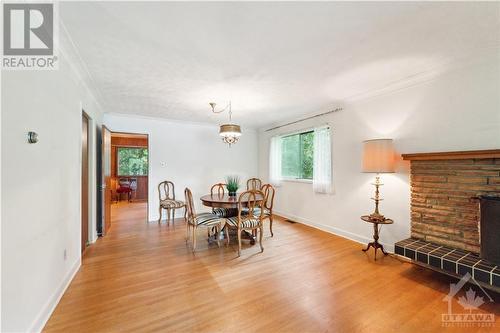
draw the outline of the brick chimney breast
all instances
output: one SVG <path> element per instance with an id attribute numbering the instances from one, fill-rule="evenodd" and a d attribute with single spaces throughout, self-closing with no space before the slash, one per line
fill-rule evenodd
<path id="1" fill-rule="evenodd" d="M 479 254 L 480 250 L 479 224 L 480 220 L 479 196 L 484 195 L 500 196 L 500 150 L 419 154 L 406 154 L 402 157 L 410 161 L 411 201 L 411 237 L 454 248 L 461 249 Z"/>

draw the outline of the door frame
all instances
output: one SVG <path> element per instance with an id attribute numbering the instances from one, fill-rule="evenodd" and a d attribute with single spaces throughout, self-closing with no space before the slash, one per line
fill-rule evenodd
<path id="1" fill-rule="evenodd" d="M 92 122 L 90 117 L 81 107 L 81 135 L 80 158 L 81 156 L 80 181 L 81 190 L 80 207 L 81 251 L 80 253 L 83 254 L 90 243 L 90 232 L 92 224 L 92 198 L 91 185 L 92 165 L 91 146 L 92 142 L 91 137 L 91 130 Z M 84 158 L 84 147 L 83 140 L 84 122 L 86 125 L 86 158 Z"/>
<path id="2" fill-rule="evenodd" d="M 100 168 L 101 174 L 101 182 L 100 186 L 101 194 L 101 203 L 100 201 L 101 209 L 101 219 L 100 232 L 99 236 L 106 236 L 106 230 L 107 226 L 106 217 L 109 213 L 109 225 L 111 225 L 111 200 L 109 201 L 109 205 L 106 204 L 107 200 L 107 192 L 111 189 L 107 186 L 111 184 L 107 180 L 105 164 L 106 160 L 105 153 L 106 155 L 106 150 L 105 146 L 106 142 L 105 135 L 106 131 L 110 133 L 109 141 L 109 145 L 111 148 L 111 131 L 104 123 L 101 127 L 101 164 Z M 109 160 L 109 163 L 111 163 L 111 156 L 108 156 Z M 109 149 L 109 154 L 111 154 L 111 149 Z M 110 178 L 110 174 L 108 178 Z"/>
<path id="3" fill-rule="evenodd" d="M 136 135 L 142 135 L 147 137 L 148 160 L 148 175 L 147 173 L 148 181 L 148 189 L 147 194 L 146 203 L 145 222 L 149 222 L 149 210 L 151 183 L 151 156 L 150 137 L 149 133 L 134 132 L 124 131 L 115 131 L 108 128 L 108 129 L 111 133 L 111 137 L 114 134 Z M 109 157 L 112 158 L 112 156 Z"/>

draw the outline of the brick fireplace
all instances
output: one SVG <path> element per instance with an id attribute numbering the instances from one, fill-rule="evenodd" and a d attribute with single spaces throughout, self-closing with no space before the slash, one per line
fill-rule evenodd
<path id="1" fill-rule="evenodd" d="M 479 222 L 480 214 L 478 198 L 483 195 L 500 195 L 500 158 L 474 158 L 473 154 L 461 159 L 457 156 L 444 153 L 440 155 L 433 155 L 433 160 L 424 160 L 425 154 L 419 155 L 421 159 L 411 159 L 411 237 L 476 253 L 480 253 L 479 234 Z M 455 158 L 450 160 L 450 156 Z"/>
<path id="2" fill-rule="evenodd" d="M 481 256 L 480 229 L 480 199 L 486 197 L 500 197 L 500 150 L 486 150 L 478 151 L 408 154 L 403 155 L 403 159 L 410 160 L 411 207 L 411 238 L 396 244 L 396 252 L 412 259 L 458 275 L 468 270 L 473 276 L 475 265 L 486 271 L 490 269 L 489 274 L 484 280 L 484 284 L 494 284 L 493 280 L 500 276 L 500 271 L 495 264 L 486 262 Z M 460 264 L 464 264 L 464 270 L 460 271 Z M 439 259 L 433 265 L 434 256 Z M 483 263 L 492 265 L 482 267 Z M 443 257 L 449 259 L 449 266 L 447 262 Z"/>

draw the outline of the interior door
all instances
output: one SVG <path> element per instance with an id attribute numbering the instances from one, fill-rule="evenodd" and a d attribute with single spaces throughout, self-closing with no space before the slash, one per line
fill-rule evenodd
<path id="1" fill-rule="evenodd" d="M 102 130 L 102 174 L 102 202 L 103 200 L 102 209 L 102 219 L 103 223 L 102 230 L 102 236 L 106 235 L 109 230 L 111 226 L 111 200 L 112 196 L 111 179 L 111 134 L 110 130 L 103 125 Z"/>
<path id="2" fill-rule="evenodd" d="M 82 149 L 81 188 L 81 252 L 83 253 L 88 243 L 88 235 L 89 231 L 88 227 L 89 223 L 89 182 L 88 177 L 89 169 L 88 165 L 89 159 L 89 119 L 83 112 L 82 117 Z"/>

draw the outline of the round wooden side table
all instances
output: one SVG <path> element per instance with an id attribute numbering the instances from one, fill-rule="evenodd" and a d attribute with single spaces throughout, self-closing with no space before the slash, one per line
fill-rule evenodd
<path id="1" fill-rule="evenodd" d="M 379 249 L 380 248 L 383 254 L 386 255 L 388 254 L 384 251 L 383 245 L 378 242 L 379 236 L 379 225 L 385 225 L 392 224 L 395 222 L 391 219 L 376 219 L 368 215 L 361 216 L 362 220 L 368 223 L 372 223 L 374 228 L 374 236 L 373 234 L 374 241 L 369 243 L 365 249 L 361 250 L 365 252 L 371 247 L 373 247 L 375 251 L 375 259 L 376 261 L 377 249 Z"/>

